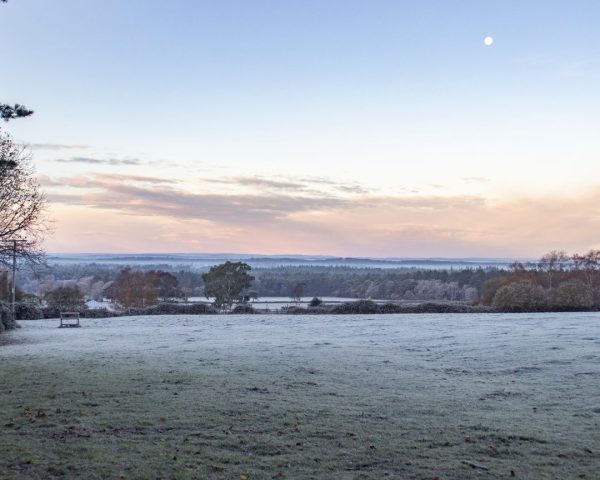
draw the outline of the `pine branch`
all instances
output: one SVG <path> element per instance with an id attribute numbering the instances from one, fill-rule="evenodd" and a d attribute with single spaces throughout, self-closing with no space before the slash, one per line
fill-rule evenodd
<path id="1" fill-rule="evenodd" d="M 12 119 L 26 117 L 32 115 L 34 112 L 28 109 L 24 106 L 17 103 L 13 106 L 6 104 L 0 104 L 0 116 L 3 120 L 8 121 Z M 5 0 L 0 0 L 1 1 Z"/>

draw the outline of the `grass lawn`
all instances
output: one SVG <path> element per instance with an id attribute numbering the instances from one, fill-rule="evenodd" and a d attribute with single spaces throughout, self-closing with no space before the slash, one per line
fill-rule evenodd
<path id="1" fill-rule="evenodd" d="M 404 478 L 413 479 L 518 478 L 540 479 L 600 478 L 600 315 L 592 314 L 487 315 L 320 316 L 312 317 L 263 316 L 147 317 L 83 320 L 81 329 L 58 329 L 56 320 L 21 322 L 24 327 L 1 337 L 0 350 L 0 479 L 138 479 Z"/>

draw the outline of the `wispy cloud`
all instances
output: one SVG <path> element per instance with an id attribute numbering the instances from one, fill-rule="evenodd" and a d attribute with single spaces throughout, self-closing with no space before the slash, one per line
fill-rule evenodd
<path id="1" fill-rule="evenodd" d="M 57 162 L 64 163 L 80 163 L 94 165 L 108 165 L 112 166 L 125 165 L 138 165 L 141 163 L 140 159 L 134 158 L 125 158 L 121 159 L 117 158 L 99 158 L 79 156 L 63 159 L 56 159 Z"/>
<path id="2" fill-rule="evenodd" d="M 360 195 L 365 194 L 367 194 L 369 191 L 363 187 L 357 184 L 338 184 L 334 185 L 335 189 L 341 192 Z"/>
<path id="3" fill-rule="evenodd" d="M 331 253 L 354 255 L 408 256 L 413 255 L 517 255 L 535 255 L 553 248 L 565 248 L 576 252 L 598 245 L 597 234 L 600 229 L 600 188 L 569 197 L 561 195 L 494 200 L 478 195 L 435 195 L 409 194 L 394 196 L 357 195 L 351 196 L 293 190 L 269 190 L 247 193 L 205 193 L 183 189 L 185 184 L 162 178 L 111 174 L 42 179 L 49 187 L 48 198 L 56 207 L 81 212 L 80 223 L 109 224 L 128 238 L 137 239 L 139 250 L 161 247 L 147 238 L 152 234 L 166 242 L 165 251 L 192 249 L 279 252 Z M 142 225 L 146 233 L 142 235 L 134 225 Z M 124 222 L 121 215 L 131 216 Z"/>
<path id="4" fill-rule="evenodd" d="M 220 178 L 204 179 L 204 181 L 211 183 L 216 183 L 234 185 L 246 186 L 282 190 L 306 190 L 308 185 L 292 181 L 278 180 L 266 179 L 261 177 L 243 176 L 239 176 L 237 177 L 230 177 Z"/>
<path id="5" fill-rule="evenodd" d="M 201 194 L 176 189 L 171 185 L 164 184 L 175 183 L 171 180 L 152 177 L 106 174 L 89 175 L 83 183 L 81 177 L 67 177 L 56 180 L 45 179 L 47 185 L 85 189 L 72 195 L 62 192 L 49 192 L 48 197 L 51 202 L 85 206 L 116 211 L 125 214 L 200 219 L 223 223 L 245 224 L 249 222 L 274 220 L 283 218 L 290 214 L 315 210 L 337 208 L 345 205 L 347 201 L 340 198 L 291 195 L 283 193 L 279 194 Z"/>
<path id="6" fill-rule="evenodd" d="M 329 186 L 333 189 L 344 193 L 361 194 L 365 194 L 369 193 L 369 189 L 364 186 L 357 183 L 350 183 L 342 182 L 325 177 L 305 177 L 301 180 L 309 184 L 319 184 Z"/>
<path id="7" fill-rule="evenodd" d="M 119 174 L 111 173 L 96 173 L 92 177 L 99 186 L 104 186 L 119 182 L 128 183 L 134 182 L 152 184 L 176 184 L 180 182 L 176 179 L 162 177 L 137 175 Z"/>
<path id="8" fill-rule="evenodd" d="M 127 214 L 167 216 L 182 218 L 201 218 L 212 221 L 245 223 L 259 219 L 280 219 L 308 212 L 326 213 L 342 208 L 357 211 L 367 209 L 380 209 L 386 212 L 416 211 L 421 215 L 431 211 L 439 212 L 452 210 L 475 209 L 485 205 L 486 201 L 483 197 L 464 195 L 457 196 L 423 195 L 386 196 L 363 195 L 356 197 L 335 196 L 328 193 L 289 190 L 277 192 L 233 194 L 217 193 L 197 193 L 177 188 L 177 181 L 155 177 L 120 174 L 98 174 L 84 176 L 73 176 L 56 179 L 39 177 L 44 186 L 79 189 L 77 194 L 70 195 L 64 191 L 48 193 L 50 201 L 82 205 L 97 208 L 114 210 Z M 218 181 L 225 183 L 230 183 L 227 179 Z M 275 182 L 279 188 L 281 182 Z M 256 181 L 260 186 L 263 181 Z"/>
<path id="9" fill-rule="evenodd" d="M 472 184 L 475 183 L 483 183 L 491 181 L 488 178 L 479 176 L 466 176 L 461 179 L 466 183 Z"/>
<path id="10" fill-rule="evenodd" d="M 65 144 L 43 143 L 32 143 L 27 145 L 30 149 L 37 150 L 77 150 L 86 149 L 90 147 L 88 145 L 76 144 Z"/>
<path id="11" fill-rule="evenodd" d="M 365 194 L 369 191 L 359 184 L 353 183 L 347 183 L 336 181 L 321 177 L 292 177 L 280 179 L 271 179 L 258 176 L 237 176 L 233 177 L 227 177 L 202 179 L 204 182 L 246 187 L 253 187 L 257 189 L 262 189 L 301 192 L 307 194 L 312 194 L 319 193 L 323 194 L 327 191 L 331 193 L 338 192 L 348 194 Z"/>
<path id="12" fill-rule="evenodd" d="M 106 189 L 111 185 L 139 183 L 153 185 L 173 185 L 179 182 L 175 179 L 147 176 L 103 173 L 98 173 L 91 175 L 80 175 L 56 178 L 45 175 L 38 175 L 38 180 L 43 187 L 53 187 L 72 188 L 89 190 L 90 189 Z"/>
<path id="13" fill-rule="evenodd" d="M 89 182 L 89 178 L 84 176 L 73 176 L 66 178 L 57 178 L 51 177 L 47 175 L 38 175 L 38 180 L 40 184 L 44 187 L 55 187 L 88 188 L 90 187 Z"/>

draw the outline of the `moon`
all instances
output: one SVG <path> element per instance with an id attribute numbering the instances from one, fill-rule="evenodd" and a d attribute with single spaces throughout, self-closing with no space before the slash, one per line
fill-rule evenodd
<path id="1" fill-rule="evenodd" d="M 489 36 L 486 36 L 484 39 L 484 43 L 486 46 L 490 46 L 492 45 L 494 41 L 493 37 Z"/>

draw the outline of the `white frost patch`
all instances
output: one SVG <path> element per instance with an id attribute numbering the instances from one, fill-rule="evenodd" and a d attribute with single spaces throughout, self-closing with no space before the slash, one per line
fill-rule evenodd
<path id="1" fill-rule="evenodd" d="M 123 317 L 107 319 L 82 319 L 82 329 L 58 329 L 58 320 L 21 321 L 22 328 L 8 333 L 11 342 L 0 347 L 0 357 L 23 356 L 50 358 L 99 353 L 109 353 L 117 355 L 144 354 L 149 361 L 153 356 L 176 355 L 202 355 L 209 351 L 227 353 L 234 356 L 252 356 L 291 350 L 294 354 L 340 356 L 340 351 L 366 357 L 384 357 L 390 360 L 429 362 L 435 359 L 444 359 L 449 368 L 455 364 L 461 368 L 501 368 L 504 363 L 531 368 L 558 360 L 594 357 L 597 363 L 600 346 L 600 313 L 557 313 L 553 314 L 463 314 L 319 316 L 249 315 L 167 316 Z"/>

